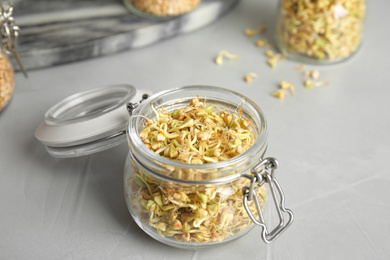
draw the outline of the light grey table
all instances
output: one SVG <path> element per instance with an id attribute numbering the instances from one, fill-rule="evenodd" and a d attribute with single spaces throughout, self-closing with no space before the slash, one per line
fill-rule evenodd
<path id="1" fill-rule="evenodd" d="M 246 28 L 256 27 L 265 19 L 273 27 L 277 1 L 245 0 L 219 21 L 201 30 L 164 41 L 158 44 L 105 57 L 29 72 L 29 78 L 25 80 L 20 72 L 16 76 L 16 92 L 10 104 L 0 115 L 0 259 L 254 259 L 390 259 L 390 226 L 387 220 L 390 213 L 390 182 L 388 162 L 390 155 L 390 102 L 388 45 L 390 38 L 388 27 L 390 2 L 385 0 L 369 1 L 364 43 L 358 53 L 347 62 L 332 66 L 308 66 L 308 70 L 318 68 L 321 73 L 321 78 L 330 82 L 328 87 L 305 89 L 302 85 L 303 74 L 293 68 L 299 64 L 286 60 L 273 70 L 268 66 L 262 49 L 255 46 L 255 38 L 247 38 L 242 31 Z M 43 119 L 44 112 L 55 103 L 72 93 L 114 83 L 128 83 L 157 92 L 165 89 L 194 84 L 216 85 L 243 93 L 259 104 L 267 115 L 269 128 L 269 144 L 268 155 L 279 159 L 281 166 L 277 173 L 286 195 L 286 205 L 295 212 L 295 221 L 289 230 L 273 243 L 267 246 L 260 240 L 260 229 L 256 228 L 244 237 L 230 244 L 214 248 L 196 251 L 177 250 L 155 241 L 138 228 L 128 213 L 123 195 L 122 173 L 127 151 L 126 144 L 95 155 L 73 159 L 58 159 L 50 157 L 33 135 L 35 129 Z M 280 101 L 270 95 L 281 80 L 288 80 L 296 86 L 296 95 Z M 214 64 L 213 60 L 221 48 L 243 56 L 240 60 L 230 61 L 220 66 Z M 260 78 L 247 85 L 243 80 L 244 73 L 257 72 Z M 265 36 L 272 39 L 272 30 Z"/>

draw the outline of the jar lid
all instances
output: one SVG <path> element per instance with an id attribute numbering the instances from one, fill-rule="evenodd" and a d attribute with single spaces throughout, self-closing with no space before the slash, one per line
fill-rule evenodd
<path id="1" fill-rule="evenodd" d="M 126 124 L 129 118 L 129 113 L 125 106 L 130 102 L 137 103 L 143 100 L 143 92 L 130 85 L 121 84 L 101 87 L 71 95 L 53 106 L 45 113 L 44 121 L 37 128 L 35 132 L 35 136 L 40 142 L 44 144 L 46 149 L 52 156 L 63 158 L 75 157 L 92 154 L 98 152 L 114 147 L 126 141 Z"/>

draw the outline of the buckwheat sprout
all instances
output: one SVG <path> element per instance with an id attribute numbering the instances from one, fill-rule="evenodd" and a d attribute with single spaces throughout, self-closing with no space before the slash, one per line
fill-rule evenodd
<path id="1" fill-rule="evenodd" d="M 261 39 L 256 41 L 256 45 L 259 47 L 263 47 L 266 46 L 267 42 L 267 40 L 265 39 Z"/>
<path id="2" fill-rule="evenodd" d="M 255 73 L 247 73 L 246 75 L 245 73 L 244 80 L 249 83 L 250 82 L 254 79 L 257 79 L 258 77 L 259 76 Z"/>
<path id="3" fill-rule="evenodd" d="M 223 59 L 224 57 L 230 59 L 238 59 L 242 57 L 239 55 L 232 54 L 225 50 L 221 50 L 215 60 L 215 63 L 218 65 L 222 65 L 223 63 Z"/>
<path id="4" fill-rule="evenodd" d="M 150 104 L 152 109 L 156 116 L 157 120 L 156 119 L 156 124 L 159 125 L 159 114 L 154 107 L 152 103 Z"/>
<path id="5" fill-rule="evenodd" d="M 264 21 L 263 24 L 258 27 L 259 28 L 253 29 L 245 29 L 245 34 L 248 36 L 253 36 L 260 33 L 261 32 L 266 31 L 268 27 L 266 23 Z"/>

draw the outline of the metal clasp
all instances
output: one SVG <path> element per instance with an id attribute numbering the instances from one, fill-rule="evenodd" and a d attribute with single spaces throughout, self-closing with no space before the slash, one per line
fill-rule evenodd
<path id="1" fill-rule="evenodd" d="M 251 180 L 251 185 L 243 188 L 243 204 L 251 220 L 257 225 L 262 226 L 262 238 L 265 243 L 270 243 L 282 234 L 293 222 L 293 212 L 289 209 L 285 208 L 285 197 L 282 189 L 275 177 L 275 170 L 279 165 L 278 161 L 274 158 L 266 158 L 252 168 L 250 175 L 246 174 L 245 177 Z M 275 205 L 279 218 L 279 224 L 270 232 L 268 231 L 261 208 L 259 200 L 256 194 L 257 189 L 255 186 L 256 182 L 260 188 L 264 183 L 268 183 Z M 248 203 L 248 201 L 254 200 L 257 212 L 259 217 L 257 219 L 250 209 Z M 284 213 L 288 215 L 288 219 L 285 223 Z M 277 198 L 277 193 L 279 194 L 279 198 Z"/>
<path id="2" fill-rule="evenodd" d="M 128 111 L 129 115 L 132 116 L 133 112 L 138 106 L 138 104 L 136 103 L 128 102 L 126 106 Z M 142 103 L 142 102 L 150 97 L 150 95 L 145 93 L 145 94 L 142 95 L 142 99 L 138 102 L 141 103 Z"/>

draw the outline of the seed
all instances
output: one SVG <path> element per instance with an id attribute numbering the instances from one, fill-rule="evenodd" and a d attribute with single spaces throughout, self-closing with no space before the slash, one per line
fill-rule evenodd
<path id="1" fill-rule="evenodd" d="M 314 70 L 310 72 L 310 76 L 315 80 L 318 80 L 320 76 L 320 72 L 318 70 Z"/>
<path id="2" fill-rule="evenodd" d="M 258 78 L 258 75 L 255 73 L 247 73 L 246 75 L 245 73 L 244 80 L 249 83 L 250 82 L 254 79 Z"/>
<path id="3" fill-rule="evenodd" d="M 277 91 L 273 93 L 272 92 L 272 96 L 273 96 L 280 99 L 284 99 L 285 97 L 285 92 L 282 90 L 278 90 L 280 91 Z"/>
<path id="4" fill-rule="evenodd" d="M 163 222 L 161 222 L 153 226 L 156 228 L 162 231 L 166 231 L 167 224 Z"/>
<path id="5" fill-rule="evenodd" d="M 182 117 L 184 114 L 184 113 L 183 109 L 179 109 L 175 110 L 172 114 L 172 117 L 176 119 L 182 119 Z"/>
<path id="6" fill-rule="evenodd" d="M 184 241 L 189 242 L 191 237 L 189 233 L 184 233 L 182 236 Z"/>
<path id="7" fill-rule="evenodd" d="M 161 147 L 161 143 L 157 141 L 152 141 L 151 143 L 151 147 L 153 150 L 157 150 Z"/>
<path id="8" fill-rule="evenodd" d="M 191 160 L 191 164 L 203 164 L 203 162 L 200 158 L 196 158 Z"/>
<path id="9" fill-rule="evenodd" d="M 182 228 L 182 223 L 178 220 L 176 219 L 172 225 L 172 229 L 175 230 L 181 230 Z"/>
<path id="10" fill-rule="evenodd" d="M 176 158 L 178 155 L 179 154 L 177 150 L 173 144 L 171 144 L 169 151 L 169 157 L 172 158 Z"/>
<path id="11" fill-rule="evenodd" d="M 165 136 L 163 132 L 161 131 L 159 131 L 157 135 L 157 141 L 164 141 L 165 140 Z"/>
<path id="12" fill-rule="evenodd" d="M 276 66 L 277 60 L 274 58 L 272 58 L 267 61 L 267 62 L 269 65 L 270 66 L 273 68 L 277 67 Z"/>
<path id="13" fill-rule="evenodd" d="M 267 41 L 265 39 L 261 39 L 256 41 L 256 45 L 259 47 L 264 47 L 266 45 Z"/>
<path id="14" fill-rule="evenodd" d="M 206 132 L 199 132 L 198 135 L 198 140 L 201 141 L 208 141 L 210 136 L 210 133 Z"/>
<path id="15" fill-rule="evenodd" d="M 272 50 L 267 50 L 265 54 L 267 57 L 272 58 L 274 57 L 274 54 Z"/>
<path id="16" fill-rule="evenodd" d="M 290 83 L 286 81 L 282 81 L 280 85 L 280 88 L 283 90 L 289 90 L 293 96 L 294 94 L 294 86 Z"/>
<path id="17" fill-rule="evenodd" d="M 229 113 L 221 113 L 221 117 L 222 117 L 225 123 L 225 124 L 229 126 L 231 123 L 233 119 L 233 115 Z"/>

